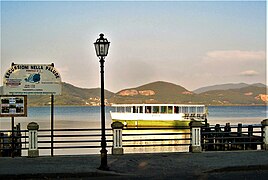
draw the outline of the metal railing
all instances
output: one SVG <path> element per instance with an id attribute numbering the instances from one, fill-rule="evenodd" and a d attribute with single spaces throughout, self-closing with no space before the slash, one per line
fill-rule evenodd
<path id="1" fill-rule="evenodd" d="M 58 150 L 72 149 L 71 153 L 77 154 L 81 154 L 82 149 L 85 154 L 98 153 L 101 147 L 101 129 L 54 129 L 54 135 L 52 139 L 51 134 L 51 129 L 38 129 L 38 147 L 41 155 L 51 155 L 51 151 Z M 138 128 L 140 129 L 134 128 L 123 129 L 123 147 L 128 150 L 125 152 L 129 152 L 138 153 L 140 150 L 136 148 L 146 148 L 145 152 L 152 152 L 149 147 L 170 147 L 183 146 L 186 148 L 182 151 L 188 151 L 188 147 L 191 141 L 190 132 L 190 128 L 181 127 L 183 128 Z M 24 150 L 28 150 L 29 146 L 29 139 L 28 130 L 22 130 L 19 132 L 23 135 L 13 137 L 16 138 L 21 139 L 19 149 L 17 146 L 16 150 L 24 151 L 21 155 L 27 156 L 27 152 Z M 113 145 L 113 136 L 112 129 L 106 129 L 106 135 L 107 149 L 110 150 Z M 9 146 L 9 151 L 12 152 L 11 146 L 12 142 L 8 141 L 9 142 L 1 143 Z M 10 135 L 4 138 L 10 140 Z M 0 131 L 6 133 L 12 131 Z M 53 143 L 53 149 L 51 149 L 51 143 Z M 6 150 L 6 148 L 1 148 L 0 150 Z M 56 155 L 62 153 L 55 153 Z M 175 151 L 176 147 L 172 150 Z"/>
<path id="2" fill-rule="evenodd" d="M 55 129 L 54 132 L 53 141 L 51 138 L 50 129 L 42 129 L 38 130 L 38 141 L 39 149 L 51 149 L 50 143 L 54 143 L 54 149 L 69 149 L 86 148 L 90 149 L 91 148 L 100 148 L 101 136 L 100 131 L 101 133 L 101 129 Z M 107 140 L 106 140 L 109 145 L 107 145 L 107 147 L 111 147 L 113 146 L 109 143 L 112 143 L 112 137 L 111 130 L 113 129 L 106 129 L 107 134 L 106 135 Z"/>
<path id="3" fill-rule="evenodd" d="M 227 123 L 224 127 L 218 124 L 215 126 L 203 126 L 202 123 L 194 123 L 189 127 L 163 128 L 123 128 L 123 127 L 115 129 L 114 128 L 106 129 L 106 134 L 107 150 L 113 152 L 113 148 L 122 148 L 126 152 L 134 153 L 147 152 L 182 152 L 189 151 L 193 152 L 210 151 L 239 150 L 246 150 L 267 149 L 268 136 L 268 120 L 264 120 L 266 124 L 254 125 L 245 125 L 239 124 L 235 126 L 231 126 Z M 51 135 L 51 129 L 40 129 L 36 130 L 37 134 L 36 142 L 37 146 L 36 150 L 40 151 L 40 155 L 53 155 L 53 152 L 56 151 L 55 155 L 64 154 L 97 154 L 101 148 L 101 129 L 54 129 L 53 138 Z M 27 150 L 30 150 L 30 130 L 19 130 L 10 131 L 0 131 L 0 156 L 27 156 Z M 69 153 L 64 150 L 73 150 Z"/>
<path id="4" fill-rule="evenodd" d="M 190 128 L 181 128 L 142 128 L 133 128 L 123 129 L 123 147 L 126 148 L 126 152 L 138 153 L 140 150 L 136 148 L 147 148 L 144 152 L 152 152 L 148 148 L 152 147 L 163 146 L 161 147 L 168 146 L 186 146 L 187 152 L 191 141 L 190 134 Z M 89 149 L 89 151 L 82 151 L 86 153 L 98 153 L 101 147 L 101 129 L 54 129 L 54 138 L 51 138 L 50 129 L 39 129 L 38 132 L 38 149 L 43 150 L 51 150 L 51 143 L 54 143 L 53 150 L 78 149 L 71 152 L 80 154 L 77 150 L 85 149 Z M 106 136 L 107 148 L 109 151 L 112 146 L 113 148 L 113 136 L 112 129 L 106 129 Z"/>
<path id="5" fill-rule="evenodd" d="M 20 130 L 14 130 L 13 133 L 15 134 L 12 134 L 12 130 L 1 130 L 0 133 L 0 157 L 3 156 L 10 156 L 12 157 L 17 156 L 21 156 L 22 154 L 22 150 L 26 150 L 28 149 L 27 144 L 28 146 L 28 140 L 27 142 L 28 136 L 28 130 L 22 130 L 18 129 Z"/>
<path id="6" fill-rule="evenodd" d="M 204 127 L 202 127 L 202 149 L 206 151 L 229 150 L 254 150 L 261 149 L 263 145 L 264 134 L 263 127 L 262 125 L 244 125 L 240 124 L 232 126 L 231 127 L 228 123 L 224 126 L 220 126 L 218 123 L 216 126 Z"/>

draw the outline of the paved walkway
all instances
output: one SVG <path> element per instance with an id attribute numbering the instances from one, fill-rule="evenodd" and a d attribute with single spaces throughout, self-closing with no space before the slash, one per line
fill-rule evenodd
<path id="1" fill-rule="evenodd" d="M 108 155 L 108 166 L 110 167 L 110 171 L 102 171 L 97 169 L 100 164 L 100 155 L 70 156 L 41 157 L 35 158 L 20 157 L 14 158 L 0 158 L 0 179 L 169 179 L 242 179 L 268 179 L 268 151 L 234 151 L 230 152 L 213 152 L 191 153 L 168 153 L 144 154 Z"/>

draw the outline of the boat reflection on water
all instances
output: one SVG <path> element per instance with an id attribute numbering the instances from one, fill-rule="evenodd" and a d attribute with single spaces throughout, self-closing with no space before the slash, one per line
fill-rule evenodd
<path id="1" fill-rule="evenodd" d="M 184 128 L 185 129 L 152 129 L 154 130 L 146 129 L 136 129 L 138 130 L 132 129 L 131 130 L 125 129 L 123 131 L 123 144 L 124 152 L 127 153 L 146 153 L 169 152 L 189 152 L 190 136 L 190 129 L 188 129 Z"/>
<path id="2" fill-rule="evenodd" d="M 207 107 L 205 105 L 195 104 L 113 104 L 114 109 L 110 112 L 112 121 L 120 123 L 126 127 L 123 131 L 123 145 L 125 153 L 134 153 L 167 152 L 188 152 L 190 143 L 190 134 L 189 123 L 192 121 L 202 122 L 206 121 L 208 113 Z"/>

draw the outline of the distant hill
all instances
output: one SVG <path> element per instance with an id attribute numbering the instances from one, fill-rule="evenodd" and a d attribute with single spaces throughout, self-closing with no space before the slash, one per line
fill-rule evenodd
<path id="1" fill-rule="evenodd" d="M 224 88 L 227 90 L 209 90 L 205 92 L 197 94 L 188 90 L 181 86 L 171 83 L 160 81 L 141 86 L 122 90 L 115 94 L 110 100 L 111 103 L 178 103 L 195 104 L 218 105 L 264 105 L 267 101 L 266 86 L 262 84 L 258 84 L 250 85 L 243 83 L 233 85 L 233 84 L 226 85 L 222 86 L 223 85 L 214 86 Z"/>
<path id="2" fill-rule="evenodd" d="M 225 90 L 215 90 L 209 91 L 202 93 L 198 94 L 205 100 L 205 104 L 211 104 L 236 105 L 256 105 L 265 104 L 266 101 L 267 103 L 266 87 L 248 86 L 247 87 Z"/>
<path id="3" fill-rule="evenodd" d="M 160 81 L 159 81 L 151 83 L 136 87 L 122 90 L 117 93 L 116 93 L 114 97 L 109 100 L 114 103 L 192 103 L 193 99 L 195 96 L 195 94 L 181 86 L 172 83 Z"/>
<path id="4" fill-rule="evenodd" d="M 100 105 L 100 88 L 94 88 L 90 89 L 80 88 L 67 83 L 62 83 L 62 94 L 57 96 L 55 96 L 55 105 L 67 105 L 65 106 L 73 105 L 77 105 L 82 106 L 87 105 L 96 106 Z M 29 95 L 28 98 L 28 105 L 31 106 L 43 106 L 50 105 L 51 101 L 49 96 L 37 95 L 39 96 Z M 109 91 L 105 90 L 105 98 L 108 99 L 113 96 L 114 93 L 113 93 Z"/>
<path id="5" fill-rule="evenodd" d="M 265 105 L 268 101 L 267 89 L 265 85 L 261 84 L 255 84 L 249 85 L 244 83 L 219 85 L 211 86 L 213 88 L 207 88 L 205 92 L 197 93 L 192 92 L 181 86 L 172 83 L 161 81 L 157 81 L 136 87 L 125 89 L 115 93 L 105 90 L 105 99 L 106 105 L 110 105 L 116 103 L 174 103 L 195 104 L 218 105 Z M 58 96 L 55 96 L 55 105 L 72 106 L 72 105 L 79 106 L 100 106 L 100 88 L 93 88 L 89 89 L 77 87 L 67 83 L 62 83 L 62 95 Z M 50 96 L 28 96 L 28 106 L 41 106 L 50 105 Z M 222 88 L 219 90 L 215 90 L 215 88 Z M 0 86 L 0 93 L 2 89 Z"/>
<path id="6" fill-rule="evenodd" d="M 200 88 L 197 89 L 193 91 L 193 92 L 198 94 L 209 91 L 216 90 L 225 90 L 234 89 L 238 89 L 250 86 L 262 87 L 266 87 L 266 85 L 260 83 L 252 84 L 252 85 L 244 83 L 236 83 L 238 84 L 231 83 L 227 83 L 229 84 L 224 84 L 209 86 L 204 87 Z"/>

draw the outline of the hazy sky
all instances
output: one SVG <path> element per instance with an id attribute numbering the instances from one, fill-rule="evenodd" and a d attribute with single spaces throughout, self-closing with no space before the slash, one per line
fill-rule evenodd
<path id="1" fill-rule="evenodd" d="M 248 83 L 266 83 L 266 5 L 265 1 L 241 2 L 227 1 L 217 2 L 213 1 L 203 2 L 184 2 L 180 1 L 168 2 L 161 1 L 151 2 L 101 2 L 79 1 L 55 2 L 51 1 L 45 2 L 1 2 L 1 79 L 13 61 L 18 64 L 47 64 L 54 62 L 56 68 L 60 71 L 63 81 L 80 87 L 93 88 L 100 86 L 99 62 L 96 56 L 93 44 L 102 32 L 111 43 L 110 48 L 105 64 L 105 88 L 111 91 L 116 92 L 124 88 L 134 87 L 155 81 L 168 81 L 182 86 L 191 91 L 203 86 L 218 84 L 243 82 Z"/>

